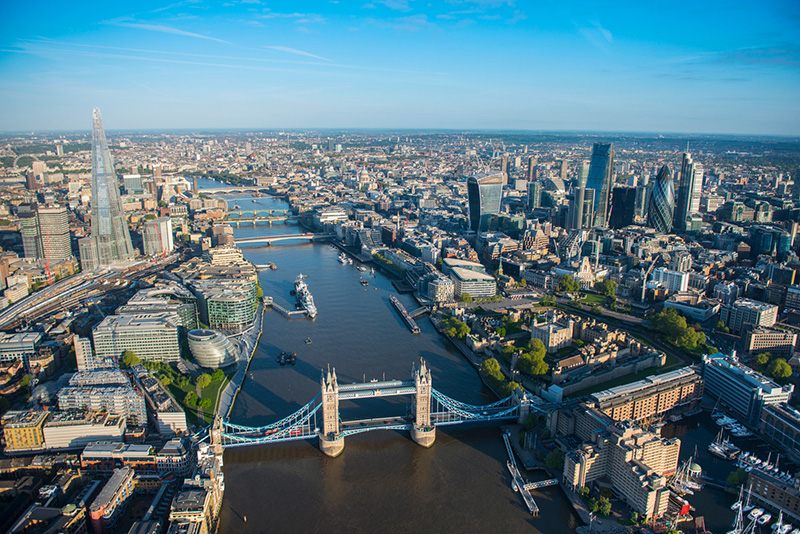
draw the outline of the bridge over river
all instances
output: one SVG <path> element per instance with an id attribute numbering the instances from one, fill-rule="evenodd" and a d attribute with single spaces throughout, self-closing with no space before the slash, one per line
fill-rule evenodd
<path id="1" fill-rule="evenodd" d="M 488 405 L 477 406 L 462 403 L 443 394 L 432 387 L 431 373 L 422 359 L 419 367 L 412 367 L 411 380 L 395 380 L 345 384 L 338 384 L 335 369 L 329 369 L 321 377 L 321 392 L 296 412 L 272 424 L 256 427 L 233 424 L 218 417 L 211 430 L 211 438 L 215 445 L 225 448 L 241 447 L 298 440 L 317 439 L 322 452 L 335 457 L 343 451 L 344 437 L 374 430 L 407 430 L 415 442 L 427 448 L 434 444 L 436 427 L 481 421 L 525 420 L 534 406 L 525 393 L 517 390 L 511 396 Z M 413 396 L 407 417 L 382 417 L 343 421 L 339 413 L 339 401 L 395 396 L 408 395 Z"/>
<path id="2" fill-rule="evenodd" d="M 260 236 L 237 238 L 233 241 L 236 245 L 245 244 L 265 244 L 269 247 L 271 243 L 278 241 L 294 240 L 321 241 L 335 237 L 335 234 L 317 233 L 310 233 L 296 234 L 291 234 L 264 236 Z"/>

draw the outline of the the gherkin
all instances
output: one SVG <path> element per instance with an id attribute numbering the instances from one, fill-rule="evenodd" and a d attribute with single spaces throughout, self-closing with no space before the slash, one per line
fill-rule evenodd
<path id="1" fill-rule="evenodd" d="M 93 112 L 92 167 L 91 237 L 96 245 L 98 265 L 102 266 L 134 259 L 135 253 L 132 245 L 127 223 L 122 209 L 118 183 L 104 130 L 99 109 L 95 108 Z"/>
<path id="2" fill-rule="evenodd" d="M 659 232 L 666 233 L 670 232 L 672 228 L 675 200 L 673 180 L 672 173 L 668 165 L 663 165 L 659 171 L 653 186 L 648 215 L 648 221 L 650 226 Z"/>

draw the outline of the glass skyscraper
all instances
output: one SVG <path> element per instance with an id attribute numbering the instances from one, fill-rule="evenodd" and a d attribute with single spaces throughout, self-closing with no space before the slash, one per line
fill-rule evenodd
<path id="1" fill-rule="evenodd" d="M 700 201 L 704 168 L 701 163 L 693 161 L 690 153 L 684 153 L 682 159 L 674 220 L 674 224 L 676 228 L 682 231 L 690 230 L 687 226 L 687 220 L 691 215 L 699 213 Z"/>
<path id="2" fill-rule="evenodd" d="M 660 169 L 654 182 L 651 197 L 648 214 L 649 225 L 659 232 L 666 233 L 670 232 L 672 228 L 674 209 L 675 205 L 674 188 L 671 170 L 668 165 L 664 165 Z"/>
<path id="3" fill-rule="evenodd" d="M 91 238 L 96 245 L 97 263 L 101 266 L 134 259 L 135 253 L 132 245 L 127 223 L 122 210 L 118 181 L 108 146 L 99 109 L 95 108 L 93 112 L 92 168 Z"/>
<path id="4" fill-rule="evenodd" d="M 612 144 L 594 143 L 593 148 L 586 185 L 587 190 L 591 189 L 595 191 L 594 198 L 594 219 L 593 226 L 598 227 L 607 227 L 608 212 L 613 176 L 613 161 L 614 153 Z"/>
<path id="5" fill-rule="evenodd" d="M 490 175 L 479 173 L 469 177 L 467 183 L 469 218 L 470 230 L 480 233 L 488 229 L 489 220 L 491 215 L 499 214 L 502 196 L 502 188 L 505 176 L 501 171 Z"/>

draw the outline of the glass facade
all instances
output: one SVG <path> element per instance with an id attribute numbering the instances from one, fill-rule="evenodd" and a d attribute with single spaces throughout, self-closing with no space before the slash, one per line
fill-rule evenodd
<path id="1" fill-rule="evenodd" d="M 593 226 L 598 227 L 607 227 L 609 203 L 613 177 L 613 161 L 614 153 L 612 144 L 594 143 L 586 184 L 586 188 L 594 190 L 594 219 Z"/>
<path id="2" fill-rule="evenodd" d="M 663 165 L 659 171 L 653 186 L 648 214 L 648 221 L 650 226 L 659 232 L 666 233 L 670 232 L 672 228 L 675 201 L 673 180 L 671 171 L 668 165 Z"/>
<path id="3" fill-rule="evenodd" d="M 470 230 L 481 232 L 487 230 L 490 216 L 499 213 L 502 196 L 502 189 L 504 178 L 504 173 L 495 173 L 490 175 L 482 174 L 477 174 L 468 178 L 467 185 Z"/>
<path id="4" fill-rule="evenodd" d="M 92 170 L 91 236 L 96 244 L 99 265 L 107 265 L 117 262 L 134 260 L 135 253 L 132 245 L 127 222 L 122 209 L 118 183 L 104 130 L 99 109 L 95 108 L 93 113 Z"/>

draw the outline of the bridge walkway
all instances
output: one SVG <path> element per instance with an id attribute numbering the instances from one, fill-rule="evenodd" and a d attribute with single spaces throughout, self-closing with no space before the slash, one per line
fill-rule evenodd
<path id="1" fill-rule="evenodd" d="M 539 508 L 530 492 L 525 488 L 526 484 L 522 476 L 517 467 L 515 458 L 510 443 L 508 434 L 504 432 L 503 438 L 509 458 L 507 462 L 507 467 L 513 479 L 512 488 L 520 493 L 527 508 L 533 517 L 538 517 L 539 513 Z"/>

